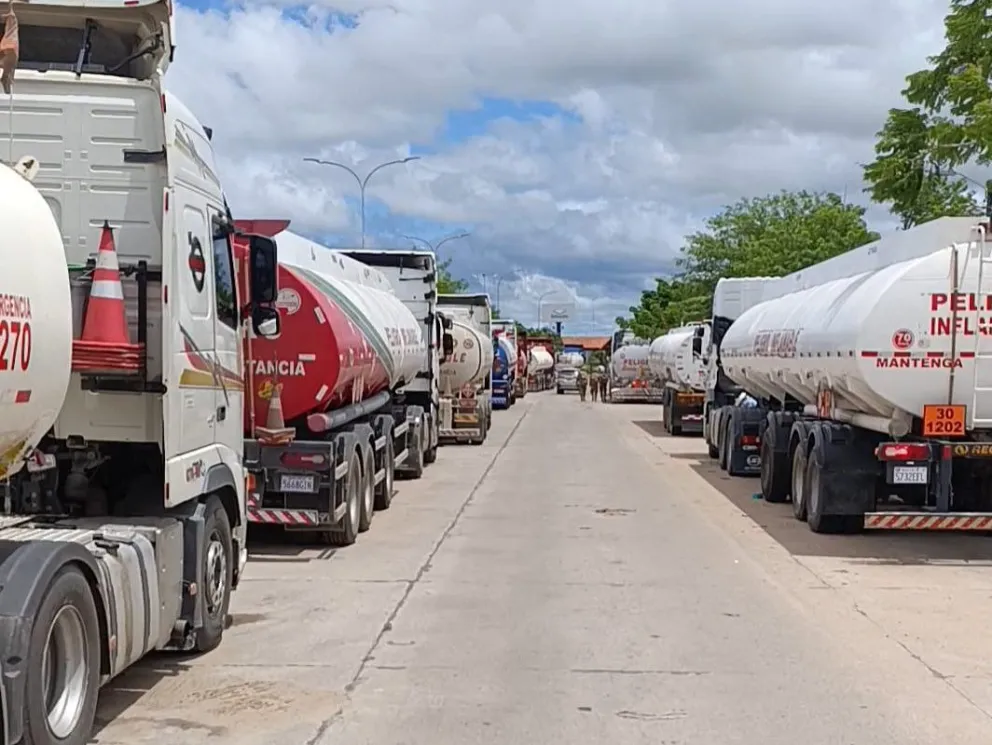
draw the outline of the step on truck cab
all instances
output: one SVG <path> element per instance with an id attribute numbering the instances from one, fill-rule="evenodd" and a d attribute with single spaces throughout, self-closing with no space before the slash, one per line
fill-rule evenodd
<path id="1" fill-rule="evenodd" d="M 491 304 L 488 294 L 443 294 L 438 297 L 438 311 L 451 320 L 447 334 L 452 337 L 451 350 L 441 367 L 440 434 L 443 441 L 463 441 L 475 444 L 483 444 L 491 426 L 492 410 L 492 371 L 493 361 Z"/>
<path id="2" fill-rule="evenodd" d="M 248 504 L 248 521 L 311 534 L 323 543 L 338 546 L 352 545 L 370 527 L 375 513 L 391 506 L 395 476 L 421 477 L 429 451 L 430 433 L 429 397 L 419 395 L 418 381 L 430 352 L 421 321 L 381 270 L 288 230 L 289 220 L 239 219 L 243 229 L 274 236 L 280 246 L 278 271 L 280 290 L 276 306 L 281 319 L 281 334 L 276 338 L 245 340 L 253 364 L 246 376 L 252 395 L 244 426 L 246 434 L 245 463 L 254 477 Z M 430 292 L 420 276 L 419 298 Z"/>
<path id="3" fill-rule="evenodd" d="M 276 334 L 275 242 L 259 237 L 247 238 L 251 296 L 237 295 L 230 218 L 207 131 L 160 83 L 173 51 L 171 2 L 148 0 L 96 4 L 40 1 L 17 5 L 21 44 L 12 97 L 0 93 L 0 149 L 34 184 L 0 165 L 0 359 L 0 610 L 2 742 L 76 745 L 89 741 L 100 687 L 152 650 L 206 651 L 221 643 L 232 590 L 238 585 L 247 559 L 242 420 L 241 336 L 247 323 L 260 335 Z"/>

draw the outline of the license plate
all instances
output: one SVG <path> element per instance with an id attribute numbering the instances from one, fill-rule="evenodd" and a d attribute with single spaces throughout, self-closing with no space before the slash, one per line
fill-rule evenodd
<path id="1" fill-rule="evenodd" d="M 895 466 L 893 469 L 893 484 L 928 484 L 929 468 L 926 466 Z"/>
<path id="2" fill-rule="evenodd" d="M 280 476 L 280 491 L 285 492 L 293 492 L 298 493 L 315 492 L 316 477 L 313 475 L 288 475 L 284 474 Z"/>
<path id="3" fill-rule="evenodd" d="M 760 456 L 756 455 L 751 455 L 747 457 L 747 466 L 752 467 L 756 467 L 760 466 Z"/>

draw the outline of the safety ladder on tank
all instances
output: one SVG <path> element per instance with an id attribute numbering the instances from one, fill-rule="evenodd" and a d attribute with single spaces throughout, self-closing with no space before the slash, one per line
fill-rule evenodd
<path id="1" fill-rule="evenodd" d="M 973 252 L 973 247 L 977 249 L 978 269 L 975 291 L 974 331 L 972 352 L 973 358 L 973 371 L 972 404 L 968 412 L 968 429 L 992 429 L 992 336 L 982 331 L 989 331 L 990 321 L 989 314 L 983 311 L 986 304 L 984 288 L 986 277 L 985 266 L 992 264 L 992 245 L 987 240 L 987 225 L 979 225 L 972 229 L 965 261 L 965 269 L 952 279 L 959 292 L 966 292 L 960 285 L 960 278 L 966 277 L 968 261 Z M 955 368 L 951 367 L 952 376 Z M 959 355 L 963 356 L 964 348 Z M 956 327 L 952 333 L 957 333 Z"/>

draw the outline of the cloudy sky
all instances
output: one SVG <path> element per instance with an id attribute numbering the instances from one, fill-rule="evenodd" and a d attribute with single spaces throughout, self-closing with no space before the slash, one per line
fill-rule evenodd
<path id="1" fill-rule="evenodd" d="M 873 135 L 899 97 L 904 77 L 941 48 L 943 0 L 839 0 L 804 4 L 789 0 L 612 0 L 342 0 L 307 6 L 273 3 L 221 4 L 221 0 L 184 0 L 177 8 L 177 53 L 166 83 L 212 129 L 236 217 L 292 217 L 294 229 L 329 245 L 357 245 L 360 239 L 357 183 L 343 170 L 302 162 L 308 156 L 343 162 L 362 175 L 381 162 L 413 155 L 421 159 L 378 171 L 367 186 L 367 242 L 384 247 L 408 246 L 407 234 L 433 241 L 468 230 L 472 236 L 445 244 L 441 257 L 453 257 L 453 271 L 495 294 L 498 274 L 503 312 L 531 325 L 537 318 L 537 297 L 576 299 L 576 318 L 566 326 L 573 333 L 604 333 L 654 276 L 670 273 L 683 236 L 726 203 L 780 189 L 831 189 L 862 201 L 859 162 L 870 159 Z M 873 211 L 875 228 L 887 228 L 885 212 Z"/>

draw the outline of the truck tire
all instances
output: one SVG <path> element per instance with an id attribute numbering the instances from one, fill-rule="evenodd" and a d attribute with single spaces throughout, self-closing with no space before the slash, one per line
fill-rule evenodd
<path id="1" fill-rule="evenodd" d="M 72 565 L 66 565 L 54 576 L 42 601 L 31 631 L 25 686 L 23 745 L 83 745 L 89 742 L 96 712 L 100 675 L 100 635 L 97 611 L 90 585 L 80 570 Z"/>
<path id="2" fill-rule="evenodd" d="M 362 497 L 359 524 L 359 532 L 366 532 L 370 529 L 375 509 L 375 465 L 373 449 L 367 442 L 363 442 L 361 446 L 362 452 L 361 493 Z"/>
<path id="3" fill-rule="evenodd" d="M 776 428 L 768 426 L 761 441 L 760 456 L 761 460 L 760 471 L 760 478 L 762 494 L 765 501 L 771 503 L 783 503 L 788 500 L 790 489 L 791 463 L 786 459 L 784 463 L 782 458 L 775 459 L 775 444 Z"/>
<path id="4" fill-rule="evenodd" d="M 799 442 L 793 453 L 791 477 L 791 492 L 792 510 L 795 518 L 801 521 L 807 521 L 807 484 L 806 480 L 807 466 L 806 442 Z"/>
<path id="5" fill-rule="evenodd" d="M 439 425 L 437 417 L 431 417 L 430 430 L 430 436 L 433 444 L 428 447 L 424 454 L 424 464 L 433 464 L 437 459 L 439 436 Z"/>
<path id="6" fill-rule="evenodd" d="M 203 537 L 203 608 L 202 627 L 196 631 L 195 651 L 202 653 L 212 650 L 220 644 L 226 624 L 231 597 L 234 569 L 234 561 L 230 520 L 219 497 L 212 494 L 205 503 Z"/>
<path id="7" fill-rule="evenodd" d="M 708 441 L 707 443 L 708 447 L 708 456 L 712 459 L 718 458 L 720 454 L 719 451 L 715 445 Z"/>
<path id="8" fill-rule="evenodd" d="M 717 446 L 719 450 L 718 454 L 719 460 L 718 462 L 721 470 L 727 470 L 727 451 L 728 426 L 721 416 L 719 424 L 718 433 Z"/>
<path id="9" fill-rule="evenodd" d="M 414 459 L 414 467 L 407 472 L 409 479 L 415 480 L 420 479 L 424 472 L 424 460 L 423 439 L 424 433 L 422 427 L 416 427 L 414 434 L 412 448 L 412 452 Z"/>
<path id="10" fill-rule="evenodd" d="M 361 499 L 362 477 L 360 453 L 356 448 L 350 452 L 348 473 L 345 477 L 345 488 L 346 509 L 340 525 L 333 530 L 326 533 L 328 542 L 332 545 L 341 547 L 353 545 L 357 539 L 360 527 L 361 513 Z"/>
<path id="11" fill-rule="evenodd" d="M 395 475 L 395 465 L 394 461 L 395 455 L 394 443 L 391 428 L 385 431 L 385 443 L 383 449 L 383 458 L 384 478 L 376 487 L 374 506 L 376 510 L 387 510 L 390 506 L 393 494 Z"/>

